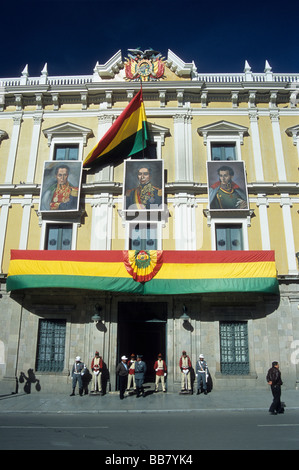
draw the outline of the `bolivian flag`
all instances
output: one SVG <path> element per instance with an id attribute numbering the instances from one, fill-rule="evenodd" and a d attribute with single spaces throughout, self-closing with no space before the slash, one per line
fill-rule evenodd
<path id="1" fill-rule="evenodd" d="M 51 251 L 12 250 L 7 282 L 7 291 L 37 288 L 67 288 L 134 293 L 144 295 L 165 295 L 227 292 L 257 292 L 278 294 L 278 283 L 274 255 L 272 251 L 149 251 L 139 254 L 133 251 Z"/>
<path id="2" fill-rule="evenodd" d="M 148 138 L 147 131 L 147 122 L 142 94 L 142 90 L 141 89 L 108 130 L 103 137 L 87 156 L 83 163 L 83 167 L 89 167 L 96 161 L 101 161 L 108 158 L 117 158 L 120 156 L 127 157 L 136 153 L 142 150 L 146 147 Z"/>

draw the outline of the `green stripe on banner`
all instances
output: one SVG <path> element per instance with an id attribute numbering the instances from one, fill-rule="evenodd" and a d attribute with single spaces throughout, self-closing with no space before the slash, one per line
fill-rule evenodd
<path id="1" fill-rule="evenodd" d="M 254 278 L 232 279 L 202 279 L 198 280 L 166 279 L 155 279 L 143 284 L 127 278 L 97 277 L 81 276 L 49 275 L 16 275 L 7 278 L 7 291 L 36 288 L 67 288 L 130 293 L 149 295 L 171 295 L 180 294 L 234 292 L 258 292 L 275 294 L 279 294 L 278 282 L 276 278 Z"/>

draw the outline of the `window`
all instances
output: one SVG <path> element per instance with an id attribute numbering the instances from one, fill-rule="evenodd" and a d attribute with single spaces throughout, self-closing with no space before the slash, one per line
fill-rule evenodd
<path id="1" fill-rule="evenodd" d="M 64 368 L 65 347 L 66 325 L 66 320 L 49 320 L 41 319 L 39 325 L 37 352 L 36 365 L 36 371 L 43 372 L 62 372 Z"/>
<path id="2" fill-rule="evenodd" d="M 236 144 L 234 143 L 211 143 L 211 159 L 217 161 L 225 161 L 236 160 Z"/>
<path id="3" fill-rule="evenodd" d="M 220 361 L 221 373 L 229 375 L 245 375 L 249 374 L 249 364 L 248 341 L 248 333 L 247 322 L 220 322 Z"/>
<path id="4" fill-rule="evenodd" d="M 157 226 L 154 224 L 144 224 L 140 223 L 138 224 L 130 224 L 130 229 L 129 250 L 157 250 Z"/>
<path id="5" fill-rule="evenodd" d="M 46 231 L 46 235 L 45 250 L 70 250 L 72 247 L 72 224 L 47 224 Z"/>
<path id="6" fill-rule="evenodd" d="M 215 224 L 216 236 L 216 250 L 243 250 L 243 233 L 241 224 Z"/>
<path id="7" fill-rule="evenodd" d="M 78 160 L 79 150 L 79 145 L 55 145 L 54 152 L 54 160 Z"/>

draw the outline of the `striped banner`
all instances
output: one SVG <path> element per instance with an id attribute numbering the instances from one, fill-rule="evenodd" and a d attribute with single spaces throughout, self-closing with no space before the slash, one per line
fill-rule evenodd
<path id="1" fill-rule="evenodd" d="M 146 295 L 166 295 L 220 292 L 251 292 L 278 293 L 278 285 L 274 254 L 274 251 L 174 251 L 148 252 L 152 260 L 151 268 L 142 274 L 149 277 L 137 277 L 141 274 L 135 270 L 134 276 L 134 251 L 44 251 L 12 250 L 7 281 L 7 291 L 37 288 L 72 288 L 104 291 L 136 293 Z"/>

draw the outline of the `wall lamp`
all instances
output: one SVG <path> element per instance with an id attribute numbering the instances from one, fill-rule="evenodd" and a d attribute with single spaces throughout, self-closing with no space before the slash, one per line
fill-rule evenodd
<path id="1" fill-rule="evenodd" d="M 95 323 L 97 323 L 101 321 L 102 319 L 100 313 L 102 311 L 102 307 L 98 304 L 97 303 L 94 307 L 95 313 L 91 318 L 91 320 Z"/>
<path id="2" fill-rule="evenodd" d="M 185 305 L 183 305 L 183 312 L 180 318 L 180 319 L 184 321 L 184 323 L 189 321 L 190 318 L 187 313 L 187 309 Z"/>

